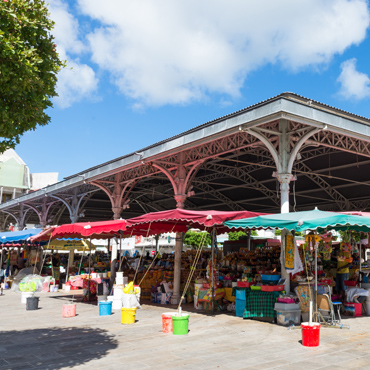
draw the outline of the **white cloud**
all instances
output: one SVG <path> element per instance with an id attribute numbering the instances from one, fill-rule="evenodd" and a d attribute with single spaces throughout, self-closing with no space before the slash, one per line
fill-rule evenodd
<path id="1" fill-rule="evenodd" d="M 341 72 L 337 80 L 341 85 L 339 93 L 341 96 L 347 99 L 352 98 L 359 100 L 370 96 L 370 80 L 367 74 L 360 72 L 356 71 L 356 64 L 357 60 L 354 58 L 347 60 L 341 64 Z"/>
<path id="2" fill-rule="evenodd" d="M 57 51 L 61 59 L 67 60 L 67 67 L 62 70 L 58 73 L 57 92 L 59 96 L 54 98 L 54 102 L 61 108 L 66 108 L 70 106 L 74 103 L 92 97 L 98 86 L 98 80 L 93 69 L 86 64 L 80 62 L 79 56 L 85 53 L 89 50 L 86 44 L 81 41 L 80 36 L 79 23 L 69 11 L 68 6 L 60 0 L 51 0 L 49 6 L 51 17 L 55 23 L 53 32 L 57 45 Z"/>
<path id="3" fill-rule="evenodd" d="M 248 73 L 271 63 L 277 64 L 285 69 L 296 71 L 304 68 L 326 66 L 335 54 L 341 53 L 350 46 L 358 44 L 365 38 L 370 17 L 366 0 L 248 0 L 158 0 L 154 1 L 148 0 L 133 1 L 127 0 L 78 0 L 80 13 L 95 21 L 89 25 L 95 28 L 85 35 L 90 47 L 91 59 L 101 70 L 109 72 L 112 81 L 126 97 L 133 99 L 133 104 L 139 106 L 173 104 L 185 104 L 195 100 L 200 101 L 212 93 L 233 97 L 238 96 Z M 69 21 L 71 28 L 75 30 L 76 23 Z M 71 46 L 73 50 L 81 48 L 75 39 L 77 46 Z"/>
<path id="4" fill-rule="evenodd" d="M 98 81 L 95 76 L 95 72 L 87 64 L 81 64 L 70 61 L 67 68 L 60 71 L 58 75 L 57 90 L 59 96 L 54 98 L 55 103 L 62 108 L 66 108 L 72 105 L 73 103 L 81 101 L 84 99 L 92 97 L 98 86 Z"/>

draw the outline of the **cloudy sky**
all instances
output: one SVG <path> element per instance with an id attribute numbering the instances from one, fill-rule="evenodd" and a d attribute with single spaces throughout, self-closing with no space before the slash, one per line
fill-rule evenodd
<path id="1" fill-rule="evenodd" d="M 59 54 L 69 65 L 59 74 L 58 89 L 59 97 L 54 100 L 54 108 L 49 110 L 51 124 L 24 135 L 16 150 L 33 172 L 59 172 L 59 179 L 104 162 L 129 153 L 204 123 L 284 92 L 289 91 L 370 118 L 370 57 L 368 29 L 370 22 L 370 10 L 368 2 L 364 0 L 162 0 L 151 1 L 147 0 L 48 0 L 51 17 L 55 22 L 54 34 Z"/>

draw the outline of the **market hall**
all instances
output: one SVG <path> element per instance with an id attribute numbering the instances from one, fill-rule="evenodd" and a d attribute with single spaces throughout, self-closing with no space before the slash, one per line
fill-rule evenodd
<path id="1" fill-rule="evenodd" d="M 0 205 L 3 226 L 13 220 L 21 230 L 25 224 L 33 223 L 45 228 L 50 225 L 111 220 L 128 219 L 152 212 L 176 209 L 235 211 L 248 211 L 262 214 L 283 213 L 317 209 L 322 211 L 351 212 L 365 211 L 370 208 L 367 193 L 369 182 L 366 167 L 369 163 L 369 120 L 291 93 L 285 93 L 235 113 L 206 123 L 177 136 L 71 176 L 56 184 L 22 196 Z M 238 280 L 251 279 L 249 262 L 262 252 L 257 249 L 251 250 L 247 248 L 246 255 L 251 254 L 243 265 L 248 269 L 239 272 Z M 179 257 L 175 265 L 173 280 L 179 288 L 179 281 L 186 283 L 187 276 L 182 278 Z M 282 264 L 280 278 L 284 279 L 284 288 L 290 293 L 289 274 Z M 264 258 L 271 261 L 276 254 L 276 246 L 267 246 Z M 179 303 L 181 293 L 179 289 L 173 292 L 172 303 Z M 184 253 L 183 259 L 194 262 L 194 252 Z M 176 243 L 175 257 L 181 255 L 183 243 Z M 117 259 L 117 250 L 112 249 L 111 261 Z M 156 283 L 166 277 L 162 275 L 155 278 Z"/>

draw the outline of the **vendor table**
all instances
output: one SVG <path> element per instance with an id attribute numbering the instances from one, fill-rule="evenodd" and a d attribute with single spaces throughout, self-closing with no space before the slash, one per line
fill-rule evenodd
<path id="1" fill-rule="evenodd" d="M 266 292 L 258 291 L 246 290 L 246 304 L 243 316 L 244 319 L 253 318 L 269 318 L 273 319 L 276 318 L 276 312 L 274 309 L 277 297 L 279 298 L 280 292 Z"/>

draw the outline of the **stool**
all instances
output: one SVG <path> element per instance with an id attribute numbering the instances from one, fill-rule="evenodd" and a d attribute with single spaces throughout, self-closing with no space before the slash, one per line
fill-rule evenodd
<path id="1" fill-rule="evenodd" d="M 337 324 L 341 325 L 342 324 L 340 312 L 341 307 L 342 303 L 343 302 L 337 301 L 333 301 L 332 303 L 334 308 L 333 323 L 333 324 Z M 337 312 L 338 318 L 340 320 L 336 320 L 336 316 L 335 315 Z"/>

